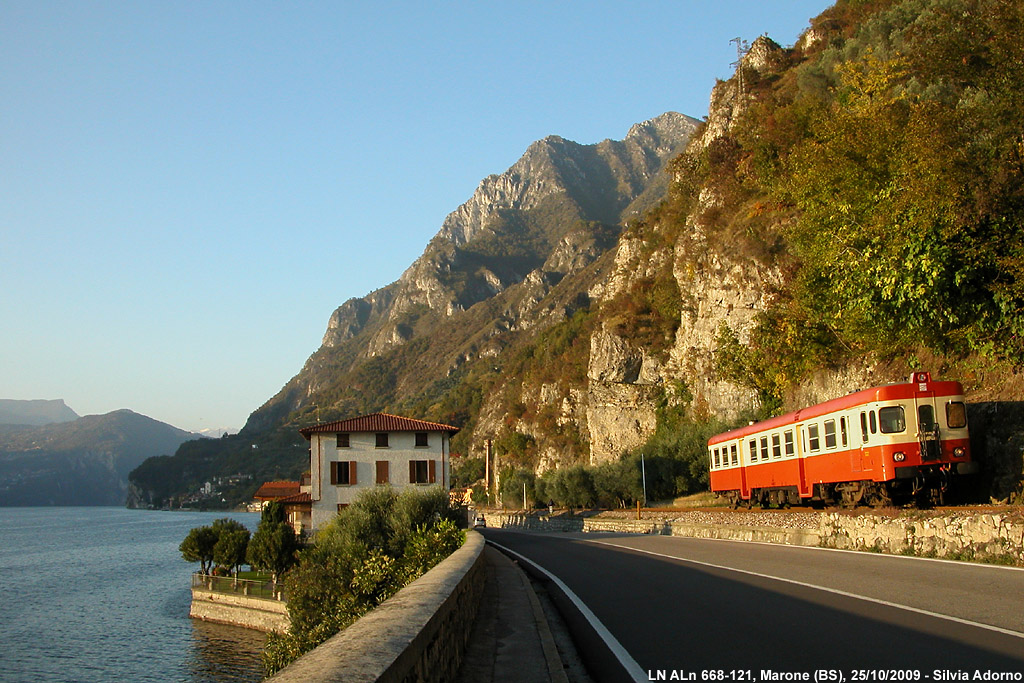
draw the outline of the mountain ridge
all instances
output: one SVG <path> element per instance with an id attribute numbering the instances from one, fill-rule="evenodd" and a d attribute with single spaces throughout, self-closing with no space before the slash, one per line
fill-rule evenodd
<path id="1" fill-rule="evenodd" d="M 0 506 L 65 505 L 124 505 L 127 493 L 129 473 L 149 457 L 172 454 L 183 443 L 198 436 L 126 409 L 121 409 L 106 414 L 84 416 L 72 421 L 43 425 L 0 425 Z"/>

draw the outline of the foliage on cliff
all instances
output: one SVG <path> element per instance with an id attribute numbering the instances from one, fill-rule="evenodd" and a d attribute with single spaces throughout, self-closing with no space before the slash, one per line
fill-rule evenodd
<path id="1" fill-rule="evenodd" d="M 706 226 L 724 242 L 740 227 L 785 268 L 791 279 L 744 349 L 726 329 L 720 339 L 721 371 L 780 402 L 786 389 L 810 367 L 868 353 L 887 358 L 922 348 L 954 357 L 980 354 L 1018 366 L 1024 359 L 1024 230 L 1024 152 L 1020 132 L 1023 128 L 1024 47 L 1018 39 L 1024 23 L 1024 6 L 1001 0 L 894 0 L 873 2 L 842 1 L 813 21 L 814 42 L 786 53 L 785 68 L 749 81 L 745 114 L 729 133 L 690 162 L 703 173 L 696 183 L 716 188 L 729 201 Z M 769 230 L 757 230 L 767 215 Z"/>

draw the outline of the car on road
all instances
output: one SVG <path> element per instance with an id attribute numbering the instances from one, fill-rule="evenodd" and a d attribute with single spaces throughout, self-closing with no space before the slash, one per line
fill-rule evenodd
<path id="1" fill-rule="evenodd" d="M 472 528 L 476 529 L 477 528 L 486 528 L 486 521 L 484 515 L 478 513 L 473 521 Z"/>

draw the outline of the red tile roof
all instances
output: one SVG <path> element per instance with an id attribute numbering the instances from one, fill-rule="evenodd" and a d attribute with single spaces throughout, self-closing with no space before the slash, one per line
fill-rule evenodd
<path id="1" fill-rule="evenodd" d="M 285 504 L 311 504 L 311 494 L 308 492 L 304 492 L 279 499 L 278 502 Z"/>
<path id="2" fill-rule="evenodd" d="M 376 413 L 312 426 L 298 430 L 308 441 L 312 433 L 344 433 L 367 432 L 446 432 L 453 434 L 459 432 L 459 427 L 381 413 Z"/>
<path id="3" fill-rule="evenodd" d="M 254 495 L 254 499 L 265 500 L 274 500 L 298 494 L 300 491 L 300 483 L 291 481 L 276 481 L 263 483 Z"/>

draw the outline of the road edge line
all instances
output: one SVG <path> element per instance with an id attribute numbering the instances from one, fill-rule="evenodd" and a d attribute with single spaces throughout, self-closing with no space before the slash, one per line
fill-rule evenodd
<path id="1" fill-rule="evenodd" d="M 582 600 L 558 577 L 540 565 L 508 547 L 488 539 L 487 542 L 536 569 L 554 583 L 566 596 L 594 630 L 615 657 L 626 672 L 634 681 L 641 682 L 650 679 L 647 674 Z"/>

